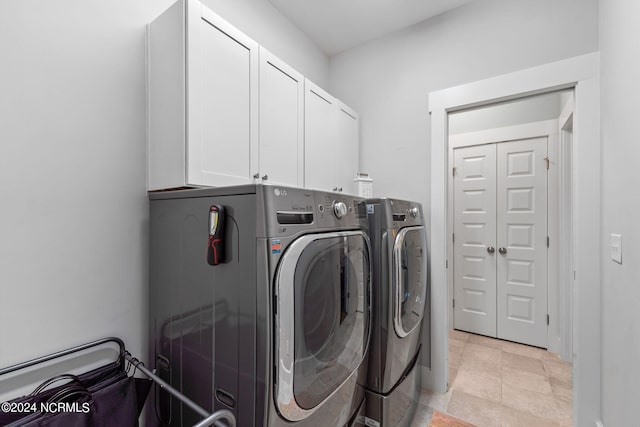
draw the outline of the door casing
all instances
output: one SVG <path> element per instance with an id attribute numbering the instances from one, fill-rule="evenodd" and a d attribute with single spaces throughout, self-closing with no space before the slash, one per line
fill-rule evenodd
<path id="1" fill-rule="evenodd" d="M 431 283 L 448 283 L 447 259 L 449 246 L 447 223 L 447 200 L 448 164 L 447 157 L 448 113 L 468 108 L 490 104 L 563 89 L 574 88 L 575 104 L 573 128 L 574 136 L 572 156 L 574 190 L 573 209 L 574 229 L 573 238 L 576 291 L 574 295 L 574 316 L 573 401 L 574 425 L 592 425 L 600 419 L 601 379 L 600 373 L 601 299 L 599 247 L 601 243 L 600 228 L 601 192 L 599 78 L 600 55 L 595 52 L 483 80 L 429 93 L 429 110 L 431 117 L 431 206 L 430 227 Z M 431 333 L 431 368 L 423 367 L 423 386 L 439 393 L 447 390 L 448 329 L 447 308 L 447 288 L 433 286 L 431 295 L 433 302 Z"/>

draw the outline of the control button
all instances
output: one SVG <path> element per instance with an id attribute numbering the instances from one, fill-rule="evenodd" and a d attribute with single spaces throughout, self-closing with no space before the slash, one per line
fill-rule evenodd
<path id="1" fill-rule="evenodd" d="M 413 207 L 408 210 L 409 214 L 412 218 L 416 218 L 418 216 L 419 210 L 417 207 Z"/>
<path id="2" fill-rule="evenodd" d="M 346 204 L 344 202 L 334 201 L 333 203 L 333 207 L 334 215 L 339 219 L 346 215 L 348 211 Z"/>

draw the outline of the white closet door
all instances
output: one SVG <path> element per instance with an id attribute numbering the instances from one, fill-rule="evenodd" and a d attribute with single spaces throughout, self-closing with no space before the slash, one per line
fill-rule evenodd
<path id="1" fill-rule="evenodd" d="M 455 149 L 454 203 L 454 328 L 489 336 L 496 336 L 496 262 L 497 252 L 495 248 L 496 238 L 496 148 L 494 144 Z"/>
<path id="2" fill-rule="evenodd" d="M 273 55 L 261 46 L 260 51 L 260 74 L 259 101 L 260 105 L 259 174 L 261 178 L 267 176 L 267 182 L 286 185 L 297 186 L 303 186 L 303 118 L 304 86 L 303 76 Z"/>
<path id="3" fill-rule="evenodd" d="M 547 347 L 547 171 L 545 158 L 547 154 L 547 137 L 542 137 L 497 144 L 497 247 L 497 305 L 498 313 L 497 330 L 499 338 L 543 347 Z"/>

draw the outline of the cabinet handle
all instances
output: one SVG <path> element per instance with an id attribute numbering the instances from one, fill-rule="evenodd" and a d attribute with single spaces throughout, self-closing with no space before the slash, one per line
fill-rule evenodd
<path id="1" fill-rule="evenodd" d="M 255 173 L 253 176 L 254 179 L 259 179 L 260 176 L 259 173 Z"/>
<path id="2" fill-rule="evenodd" d="M 343 190 L 342 187 L 338 188 L 339 193 L 340 192 L 344 191 Z"/>
<path id="3" fill-rule="evenodd" d="M 493 254 L 495 252 L 495 248 L 493 246 L 489 246 L 488 248 L 487 246 L 487 251 L 489 254 Z"/>
<path id="4" fill-rule="evenodd" d="M 499 253 L 503 255 L 507 253 L 507 249 L 504 247 L 500 247 L 498 250 Z"/>
<path id="5" fill-rule="evenodd" d="M 264 175 L 263 175 L 261 179 L 264 181 L 268 180 L 268 175 L 266 174 Z"/>

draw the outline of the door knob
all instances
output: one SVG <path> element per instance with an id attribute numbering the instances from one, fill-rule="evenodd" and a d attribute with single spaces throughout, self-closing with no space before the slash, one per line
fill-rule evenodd
<path id="1" fill-rule="evenodd" d="M 489 254 L 493 254 L 495 252 L 495 248 L 493 246 L 489 246 L 488 248 L 487 246 L 487 251 Z"/>
<path id="2" fill-rule="evenodd" d="M 499 253 L 503 255 L 507 253 L 507 249 L 504 247 L 500 247 L 498 250 Z"/>
<path id="3" fill-rule="evenodd" d="M 264 181 L 268 180 L 268 175 L 266 174 L 260 178 Z"/>
<path id="4" fill-rule="evenodd" d="M 259 173 L 255 173 L 253 176 L 254 179 L 259 179 L 260 176 Z"/>

